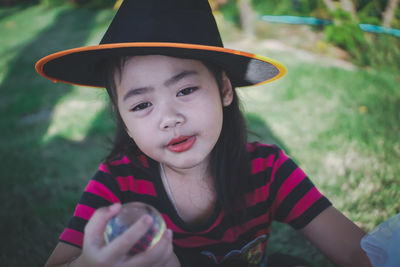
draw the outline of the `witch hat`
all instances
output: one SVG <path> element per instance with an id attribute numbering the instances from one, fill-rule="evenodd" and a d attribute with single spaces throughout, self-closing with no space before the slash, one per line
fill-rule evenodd
<path id="1" fill-rule="evenodd" d="M 240 51 L 224 48 L 212 11 L 207 0 L 125 0 L 120 7 L 99 45 L 76 48 L 54 53 L 39 60 L 35 66 L 38 73 L 52 81 L 94 87 L 105 87 L 104 62 L 112 57 L 124 55 L 128 56 L 157 54 L 177 57 L 203 60 L 211 62 L 219 66 L 226 71 L 234 86 L 249 86 L 276 80 L 285 74 L 286 70 L 284 66 L 278 62 L 268 58 Z"/>

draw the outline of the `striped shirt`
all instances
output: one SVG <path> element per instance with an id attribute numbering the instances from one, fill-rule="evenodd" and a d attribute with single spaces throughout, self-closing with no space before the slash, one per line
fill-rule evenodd
<path id="1" fill-rule="evenodd" d="M 60 241 L 82 248 L 84 227 L 96 209 L 117 202 L 125 203 L 133 201 L 140 201 L 154 206 L 162 215 L 167 225 L 174 233 L 174 251 L 178 257 L 182 266 L 243 266 L 258 266 L 263 259 L 270 232 L 270 227 L 273 220 L 289 224 L 295 229 L 301 229 L 331 204 L 316 188 L 301 169 L 281 150 L 275 146 L 252 143 L 247 146 L 251 162 L 251 171 L 245 197 L 246 209 L 237 211 L 239 220 L 231 220 L 230 216 L 216 205 L 212 214 L 204 223 L 196 225 L 187 224 L 179 217 L 164 188 L 158 169 L 158 163 L 143 154 L 138 155 L 140 166 L 133 162 L 126 156 L 122 156 L 108 164 L 102 163 L 94 176 L 87 185 L 68 225 L 60 237 Z"/>

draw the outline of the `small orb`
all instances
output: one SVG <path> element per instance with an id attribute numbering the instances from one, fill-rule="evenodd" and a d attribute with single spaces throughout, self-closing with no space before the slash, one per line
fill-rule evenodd
<path id="1" fill-rule="evenodd" d="M 131 249 L 129 254 L 133 255 L 146 250 L 154 246 L 161 238 L 166 228 L 165 223 L 160 213 L 153 207 L 147 204 L 139 202 L 131 202 L 122 205 L 121 211 L 115 216 L 108 221 L 104 235 L 107 244 L 126 231 L 131 225 L 135 223 L 139 220 L 141 216 L 147 214 L 153 218 L 153 222 L 148 230 Z"/>

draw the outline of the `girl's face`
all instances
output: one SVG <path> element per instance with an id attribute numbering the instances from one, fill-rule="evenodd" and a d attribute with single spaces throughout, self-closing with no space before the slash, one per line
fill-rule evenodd
<path id="1" fill-rule="evenodd" d="M 118 109 L 127 129 L 128 133 L 142 151 L 151 158 L 162 163 L 171 168 L 178 169 L 188 169 L 198 166 L 207 167 L 210 153 L 217 141 L 221 132 L 223 117 L 223 106 L 227 106 L 231 103 L 233 95 L 229 79 L 223 73 L 222 101 L 215 77 L 204 64 L 196 60 L 190 60 L 158 55 L 136 56 L 129 59 L 122 69 L 120 80 L 116 79 Z"/>

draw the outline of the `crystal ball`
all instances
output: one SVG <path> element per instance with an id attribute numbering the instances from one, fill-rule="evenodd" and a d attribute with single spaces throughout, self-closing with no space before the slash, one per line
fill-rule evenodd
<path id="1" fill-rule="evenodd" d="M 109 220 L 106 226 L 104 237 L 107 244 L 123 233 L 133 224 L 139 220 L 141 216 L 146 215 L 146 214 L 152 217 L 153 221 L 152 224 L 145 234 L 136 242 L 130 250 L 129 254 L 133 255 L 146 250 L 154 246 L 161 238 L 166 228 L 165 223 L 160 213 L 153 207 L 147 204 L 139 202 L 131 202 L 122 205 L 120 212 Z"/>

